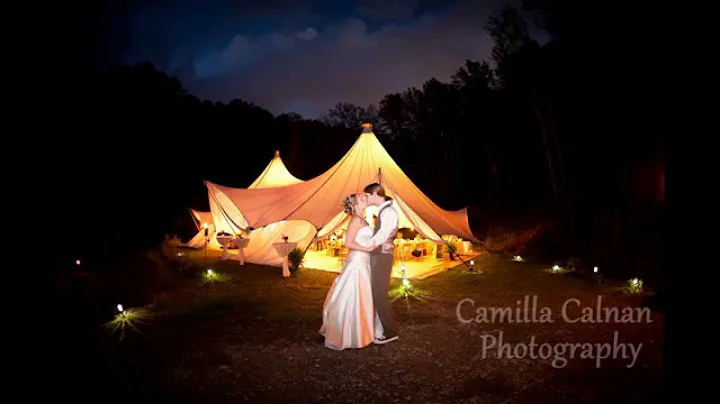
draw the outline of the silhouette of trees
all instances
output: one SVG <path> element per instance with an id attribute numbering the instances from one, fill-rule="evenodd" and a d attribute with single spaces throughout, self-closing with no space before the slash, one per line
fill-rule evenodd
<path id="1" fill-rule="evenodd" d="M 375 134 L 383 134 L 385 129 L 379 117 L 377 106 L 371 105 L 365 108 L 346 102 L 339 102 L 332 108 L 324 113 L 320 119 L 326 125 L 358 130 L 363 123 L 372 123 Z"/>

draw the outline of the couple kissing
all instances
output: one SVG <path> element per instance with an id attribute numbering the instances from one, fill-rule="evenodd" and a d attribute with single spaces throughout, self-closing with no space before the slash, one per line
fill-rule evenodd
<path id="1" fill-rule="evenodd" d="M 343 265 L 341 272 L 335 279 L 325 299 L 322 315 L 323 319 L 320 334 L 324 336 L 324 347 L 336 350 L 351 348 L 364 348 L 372 343 L 383 344 L 399 339 L 394 316 L 388 296 L 388 292 L 393 263 L 393 241 L 398 231 L 398 214 L 392 199 L 386 195 L 385 190 L 379 183 L 373 183 L 364 188 L 364 192 L 350 195 L 343 200 L 342 209 L 350 218 L 345 239 L 345 245 L 350 251 Z M 378 206 L 378 222 L 374 229 L 364 220 L 363 213 L 368 206 Z"/>

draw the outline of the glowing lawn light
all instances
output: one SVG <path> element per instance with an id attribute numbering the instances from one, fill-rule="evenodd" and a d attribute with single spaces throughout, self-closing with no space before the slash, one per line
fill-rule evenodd
<path id="1" fill-rule="evenodd" d="M 75 261 L 76 265 L 80 265 L 81 263 L 81 262 L 79 259 Z"/>
<path id="2" fill-rule="evenodd" d="M 466 263 L 467 269 L 465 272 L 465 273 L 472 274 L 478 274 L 483 272 L 484 271 L 480 270 L 479 271 L 475 269 L 475 262 L 473 258 Z"/>
<path id="3" fill-rule="evenodd" d="M 119 313 L 122 313 L 124 310 L 122 304 L 119 304 L 116 306 Z"/>
<path id="4" fill-rule="evenodd" d="M 553 271 L 559 271 L 560 269 L 561 268 L 557 265 L 554 265 L 552 268 Z"/>
<path id="5" fill-rule="evenodd" d="M 402 282 L 404 286 L 408 286 L 410 283 L 410 282 L 407 278 L 403 278 Z"/>
<path id="6" fill-rule="evenodd" d="M 633 278 L 628 281 L 628 287 L 625 289 L 631 293 L 638 293 L 642 292 L 643 288 L 643 282 L 641 279 L 637 278 Z"/>
<path id="7" fill-rule="evenodd" d="M 203 223 L 203 228 L 206 229 L 208 228 L 208 223 Z"/>
<path id="8" fill-rule="evenodd" d="M 598 268 L 596 265 L 593 270 L 594 273 L 598 273 Z"/>
<path id="9" fill-rule="evenodd" d="M 520 262 L 524 261 L 523 260 L 523 258 L 519 255 L 517 255 L 513 257 L 513 261 Z"/>
<path id="10" fill-rule="evenodd" d="M 207 273 L 208 275 L 212 275 L 212 269 L 207 269 Z"/>

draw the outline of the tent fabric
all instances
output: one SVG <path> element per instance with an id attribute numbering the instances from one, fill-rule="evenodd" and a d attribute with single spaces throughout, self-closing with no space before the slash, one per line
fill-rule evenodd
<path id="1" fill-rule="evenodd" d="M 179 244 L 183 246 L 197 249 L 205 247 L 206 240 L 204 228 L 201 228 L 195 236 L 190 240 L 186 243 Z M 217 233 L 214 224 L 210 223 L 208 226 L 208 247 L 218 249 L 222 248 L 216 237 Z M 202 213 L 208 213 L 207 211 Z"/>
<path id="2" fill-rule="evenodd" d="M 304 182 L 297 178 L 290 173 L 280 157 L 279 151 L 276 151 L 274 157 L 257 179 L 248 187 L 249 189 L 266 188 L 284 186 Z"/>
<path id="3" fill-rule="evenodd" d="M 222 248 L 216 238 L 216 229 L 211 212 L 206 212 L 190 209 L 190 213 L 196 221 L 196 226 L 198 229 L 198 233 L 186 243 L 181 243 L 180 246 L 195 248 L 204 248 L 206 243 L 205 234 L 205 229 L 203 225 L 207 224 L 208 231 L 209 247 L 214 248 Z"/>
<path id="4" fill-rule="evenodd" d="M 243 216 L 233 217 L 231 221 L 242 227 L 246 223 L 249 228 L 259 228 L 285 220 L 289 221 L 306 220 L 321 232 L 329 233 L 328 225 L 337 225 L 341 212 L 341 202 L 349 194 L 360 192 L 370 183 L 380 182 L 394 199 L 405 217 L 421 234 L 430 239 L 437 239 L 438 235 L 451 234 L 472 241 L 478 241 L 470 231 L 466 208 L 456 211 L 448 211 L 439 207 L 417 188 L 387 152 L 368 125 L 362 134 L 340 161 L 324 173 L 310 180 L 285 186 L 265 188 L 233 188 L 205 181 L 208 190 L 218 201 L 220 210 L 229 212 L 235 207 Z M 216 196 L 221 194 L 228 198 Z"/>
<path id="5" fill-rule="evenodd" d="M 304 251 L 308 247 L 315 237 L 316 229 L 308 221 L 281 221 L 261 228 L 252 230 L 248 237 L 250 241 L 247 246 L 243 251 L 245 261 L 251 263 L 278 267 L 282 266 L 283 258 L 278 254 L 273 245 L 275 243 L 283 241 L 281 237 L 286 236 L 292 241 L 297 243 L 296 247 Z"/>
<path id="6" fill-rule="evenodd" d="M 209 225 L 213 223 L 213 218 L 211 212 L 198 211 L 194 209 L 190 209 L 192 216 L 196 219 L 196 224 L 199 230 L 203 229 L 203 224 L 207 223 Z"/>
<path id="7" fill-rule="evenodd" d="M 217 242 L 216 235 L 219 231 L 235 235 L 243 234 L 250 240 L 244 251 L 244 260 L 250 263 L 280 267 L 282 263 L 282 257 L 278 255 L 272 244 L 281 241 L 283 236 L 287 236 L 291 240 L 297 242 L 297 248 L 306 249 L 315 237 L 316 233 L 315 227 L 307 221 L 281 221 L 256 229 L 250 230 L 246 221 L 237 206 L 223 193 L 215 191 L 208 186 L 208 195 L 210 211 L 206 212 L 191 209 L 192 216 L 198 221 L 199 231 L 185 246 L 193 248 L 205 248 L 205 234 L 201 224 L 208 222 L 209 248 L 219 249 L 223 247 Z M 287 171 L 278 151 L 257 179 L 250 185 L 251 189 L 276 187 L 303 182 Z M 230 258 L 238 257 L 231 254 Z"/>
<path id="8" fill-rule="evenodd" d="M 232 201 L 230 201 L 226 195 L 208 188 L 208 194 L 213 221 L 216 225 L 218 231 L 233 234 L 240 234 L 249 231 L 249 226 L 242 213 Z M 280 156 L 279 151 L 276 151 L 274 156 L 262 172 L 247 189 L 258 189 L 278 187 L 295 184 L 304 182 L 297 178 L 288 171 Z"/>

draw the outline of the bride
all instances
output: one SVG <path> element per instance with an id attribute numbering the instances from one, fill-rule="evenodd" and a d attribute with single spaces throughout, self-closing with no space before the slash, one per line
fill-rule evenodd
<path id="1" fill-rule="evenodd" d="M 323 324 L 319 331 L 325 338 L 324 346 L 328 348 L 338 350 L 349 348 L 362 348 L 372 343 L 377 335 L 382 335 L 383 330 L 374 308 L 370 277 L 370 258 L 369 253 L 377 247 L 370 242 L 374 233 L 372 229 L 362 216 L 363 211 L 367 206 L 367 196 L 361 193 L 349 195 L 343 202 L 343 211 L 351 216 L 345 239 L 345 244 L 350 250 L 340 274 L 335 279 L 326 297 L 323 309 Z"/>

